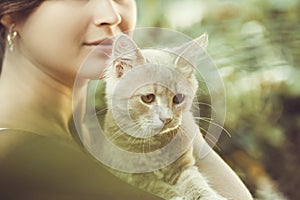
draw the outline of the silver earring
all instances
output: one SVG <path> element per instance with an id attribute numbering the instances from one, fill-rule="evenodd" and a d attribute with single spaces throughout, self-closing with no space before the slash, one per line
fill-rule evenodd
<path id="1" fill-rule="evenodd" d="M 14 45 L 14 40 L 18 34 L 18 32 L 13 30 L 15 26 L 14 24 L 12 25 L 11 26 L 9 30 L 9 34 L 8 32 L 7 39 L 8 45 L 10 52 L 13 52 L 15 44 Z"/>

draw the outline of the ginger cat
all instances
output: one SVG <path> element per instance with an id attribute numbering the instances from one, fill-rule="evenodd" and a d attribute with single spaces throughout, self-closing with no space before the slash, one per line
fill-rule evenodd
<path id="1" fill-rule="evenodd" d="M 201 173 L 195 164 L 191 140 L 192 136 L 191 123 L 194 124 L 192 113 L 190 112 L 193 100 L 198 87 L 197 81 L 195 77 L 195 67 L 188 61 L 202 55 L 207 43 L 207 34 L 203 35 L 191 42 L 174 49 L 139 49 L 135 42 L 125 34 L 116 38 L 113 44 L 112 58 L 113 62 L 107 70 L 105 75 L 106 89 L 106 97 L 108 108 L 104 123 L 104 133 L 111 145 L 105 144 L 101 147 L 110 160 L 113 168 L 108 168 L 112 173 L 131 184 L 165 199 L 180 200 L 226 200 L 211 188 L 207 180 Z M 135 163 L 128 158 L 118 155 L 117 150 L 112 149 L 111 144 L 121 150 L 130 153 L 140 155 Z M 172 147 L 165 151 L 161 150 L 167 147 L 175 138 L 179 138 L 174 142 Z M 124 165 L 129 166 L 127 170 L 117 170 Z M 155 156 L 148 155 L 155 152 Z M 137 169 L 135 172 L 129 169 Z"/>

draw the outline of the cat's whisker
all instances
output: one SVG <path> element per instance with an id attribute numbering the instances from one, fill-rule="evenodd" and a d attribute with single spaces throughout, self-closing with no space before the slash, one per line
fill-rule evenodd
<path id="1" fill-rule="evenodd" d="M 143 139 L 143 153 L 147 152 L 145 151 L 145 146 L 146 146 L 147 136 L 148 136 L 147 133 L 143 133 L 143 137 L 145 138 Z M 147 131 L 147 132 L 149 132 Z M 149 127 L 149 126 L 148 126 Z M 149 129 L 149 128 L 148 129 Z M 149 139 L 148 140 L 149 140 Z M 149 149 L 150 150 L 150 149 Z"/>
<path id="2" fill-rule="evenodd" d="M 113 142 L 121 136 L 123 135 L 122 131 L 120 130 L 117 131 L 110 136 L 109 139 L 112 143 Z"/>
<path id="3" fill-rule="evenodd" d="M 214 120 L 213 118 L 209 117 L 193 117 L 197 119 L 198 119 L 211 121 Z"/>
<path id="4" fill-rule="evenodd" d="M 107 107 L 105 108 L 104 108 L 100 110 L 96 111 L 97 112 L 93 115 L 99 116 L 104 115 L 108 109 Z"/>
<path id="5" fill-rule="evenodd" d="M 199 127 L 201 131 L 203 131 L 205 134 L 205 136 L 203 136 L 206 140 L 213 144 L 215 144 L 213 145 L 217 148 L 215 149 L 221 150 L 221 149 L 217 144 L 218 139 L 210 133 L 205 129 L 201 127 Z"/>
<path id="6" fill-rule="evenodd" d="M 217 139 L 205 129 L 201 127 L 199 127 L 200 131 L 203 131 L 205 134 L 206 141 L 207 140 L 214 144 L 215 143 L 216 143 Z M 179 127 L 179 129 L 180 131 L 181 129 L 180 134 L 184 134 L 188 137 L 189 137 L 190 140 L 192 140 L 195 138 L 189 134 L 186 134 L 186 133 L 182 127 Z M 216 144 L 215 146 L 219 151 L 220 149 L 220 147 Z"/>
<path id="7" fill-rule="evenodd" d="M 132 136 L 130 136 L 127 141 L 128 141 L 129 145 L 128 144 L 128 149 L 131 149 L 131 146 L 136 143 L 137 138 Z M 132 140 L 132 141 L 131 142 L 131 140 Z"/>
<path id="8" fill-rule="evenodd" d="M 223 131 L 230 137 L 231 137 L 231 134 L 222 126 L 217 123 L 212 121 L 213 120 L 212 118 L 198 117 L 194 117 L 194 119 L 206 122 L 215 126 L 219 128 Z"/>
<path id="9" fill-rule="evenodd" d="M 148 139 L 148 148 L 150 152 L 151 149 L 151 139 Z"/>
<path id="10" fill-rule="evenodd" d="M 143 139 L 143 143 L 142 148 L 143 149 L 142 153 L 145 153 L 145 139 Z"/>
<path id="11" fill-rule="evenodd" d="M 196 101 L 198 102 L 193 101 L 192 106 L 197 106 L 198 109 L 199 105 L 207 106 L 208 107 L 214 111 L 215 113 L 216 111 L 216 110 L 212 105 L 208 103 L 202 102 Z"/>
<path id="12" fill-rule="evenodd" d="M 179 133 L 182 135 L 186 135 L 184 136 L 188 137 L 189 140 L 193 140 L 195 138 L 190 135 L 191 134 L 186 133 L 185 129 L 184 129 L 181 127 L 179 127 L 179 131 L 180 129 Z"/>
<path id="13" fill-rule="evenodd" d="M 133 133 L 134 135 L 138 135 L 135 133 L 139 133 L 141 129 L 140 125 L 137 123 L 132 123 L 134 124 L 129 123 L 127 127 L 129 127 L 128 130 L 128 132 Z"/>
<path id="14" fill-rule="evenodd" d="M 127 131 L 131 129 L 129 128 L 138 127 L 139 127 L 138 120 L 129 121 L 131 122 L 129 123 L 128 124 L 128 120 L 125 119 L 119 120 L 118 123 L 115 123 L 119 126 L 120 130 L 123 130 L 125 132 L 129 132 Z"/>
<path id="15" fill-rule="evenodd" d="M 130 136 L 127 140 L 129 144 L 128 148 L 130 149 L 133 144 L 135 144 L 135 143 L 138 138 L 136 137 L 134 137 L 130 135 Z M 131 128 L 133 129 L 131 133 L 140 133 L 141 131 L 140 132 L 141 129 L 138 124 L 135 124 L 135 126 Z"/>
<path id="16" fill-rule="evenodd" d="M 124 127 L 121 129 L 120 129 L 111 135 L 110 138 L 111 142 L 113 142 L 121 136 L 124 135 L 124 128 L 125 130 L 128 126 L 129 127 L 132 128 L 138 127 L 137 123 L 134 127 L 130 127 L 133 125 L 130 124 L 128 125 L 127 126 L 127 127 Z M 131 130 L 126 130 L 129 131 Z"/>
<path id="17" fill-rule="evenodd" d="M 206 134 L 202 136 L 206 138 L 209 140 L 214 143 L 219 139 L 216 137 L 207 130 L 205 128 L 201 127 L 199 127 L 200 131 L 205 133 Z"/>
<path id="18" fill-rule="evenodd" d="M 128 121 L 124 120 L 125 121 L 121 121 L 117 124 L 119 124 L 119 128 L 124 131 L 126 131 L 131 128 L 138 126 L 139 126 L 138 123 L 133 121 L 132 123 L 128 123 Z"/>
<path id="19" fill-rule="evenodd" d="M 150 126 L 148 126 L 154 122 L 151 120 L 147 120 L 148 125 L 147 127 L 147 131 L 143 133 L 143 138 L 144 136 L 143 143 L 143 153 L 146 153 L 145 148 L 147 140 L 148 142 L 148 151 L 150 151 L 151 147 L 151 139 L 147 137 L 150 136 L 147 134 L 151 132 Z"/>

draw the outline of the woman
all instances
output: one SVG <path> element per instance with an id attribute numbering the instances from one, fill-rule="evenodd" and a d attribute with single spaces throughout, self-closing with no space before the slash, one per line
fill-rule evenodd
<path id="1" fill-rule="evenodd" d="M 3 51 L 2 68 L 0 80 L 0 128 L 5 128 L 0 133 L 0 199 L 159 199 L 130 186 L 118 180 L 107 172 L 97 163 L 83 151 L 81 146 L 76 143 L 72 129 L 72 90 L 77 70 L 96 44 L 117 34 L 134 28 L 136 20 L 136 6 L 134 0 L 122 0 L 118 1 L 106 0 L 60 0 L 56 1 L 48 0 L 0 0 L 1 36 L 1 51 Z M 205 172 L 214 186 L 223 196 L 234 199 L 251 199 L 250 194 L 232 170 L 213 152 L 199 162 L 200 169 Z"/>

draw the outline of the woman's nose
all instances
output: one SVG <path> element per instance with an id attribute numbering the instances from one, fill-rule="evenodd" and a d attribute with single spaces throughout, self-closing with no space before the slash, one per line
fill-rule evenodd
<path id="1" fill-rule="evenodd" d="M 94 20 L 94 24 L 98 26 L 105 25 L 116 25 L 120 23 L 122 19 L 118 9 L 114 2 L 111 0 L 98 0 L 96 1 L 95 1 L 97 5 L 95 5 L 95 11 Z"/>

